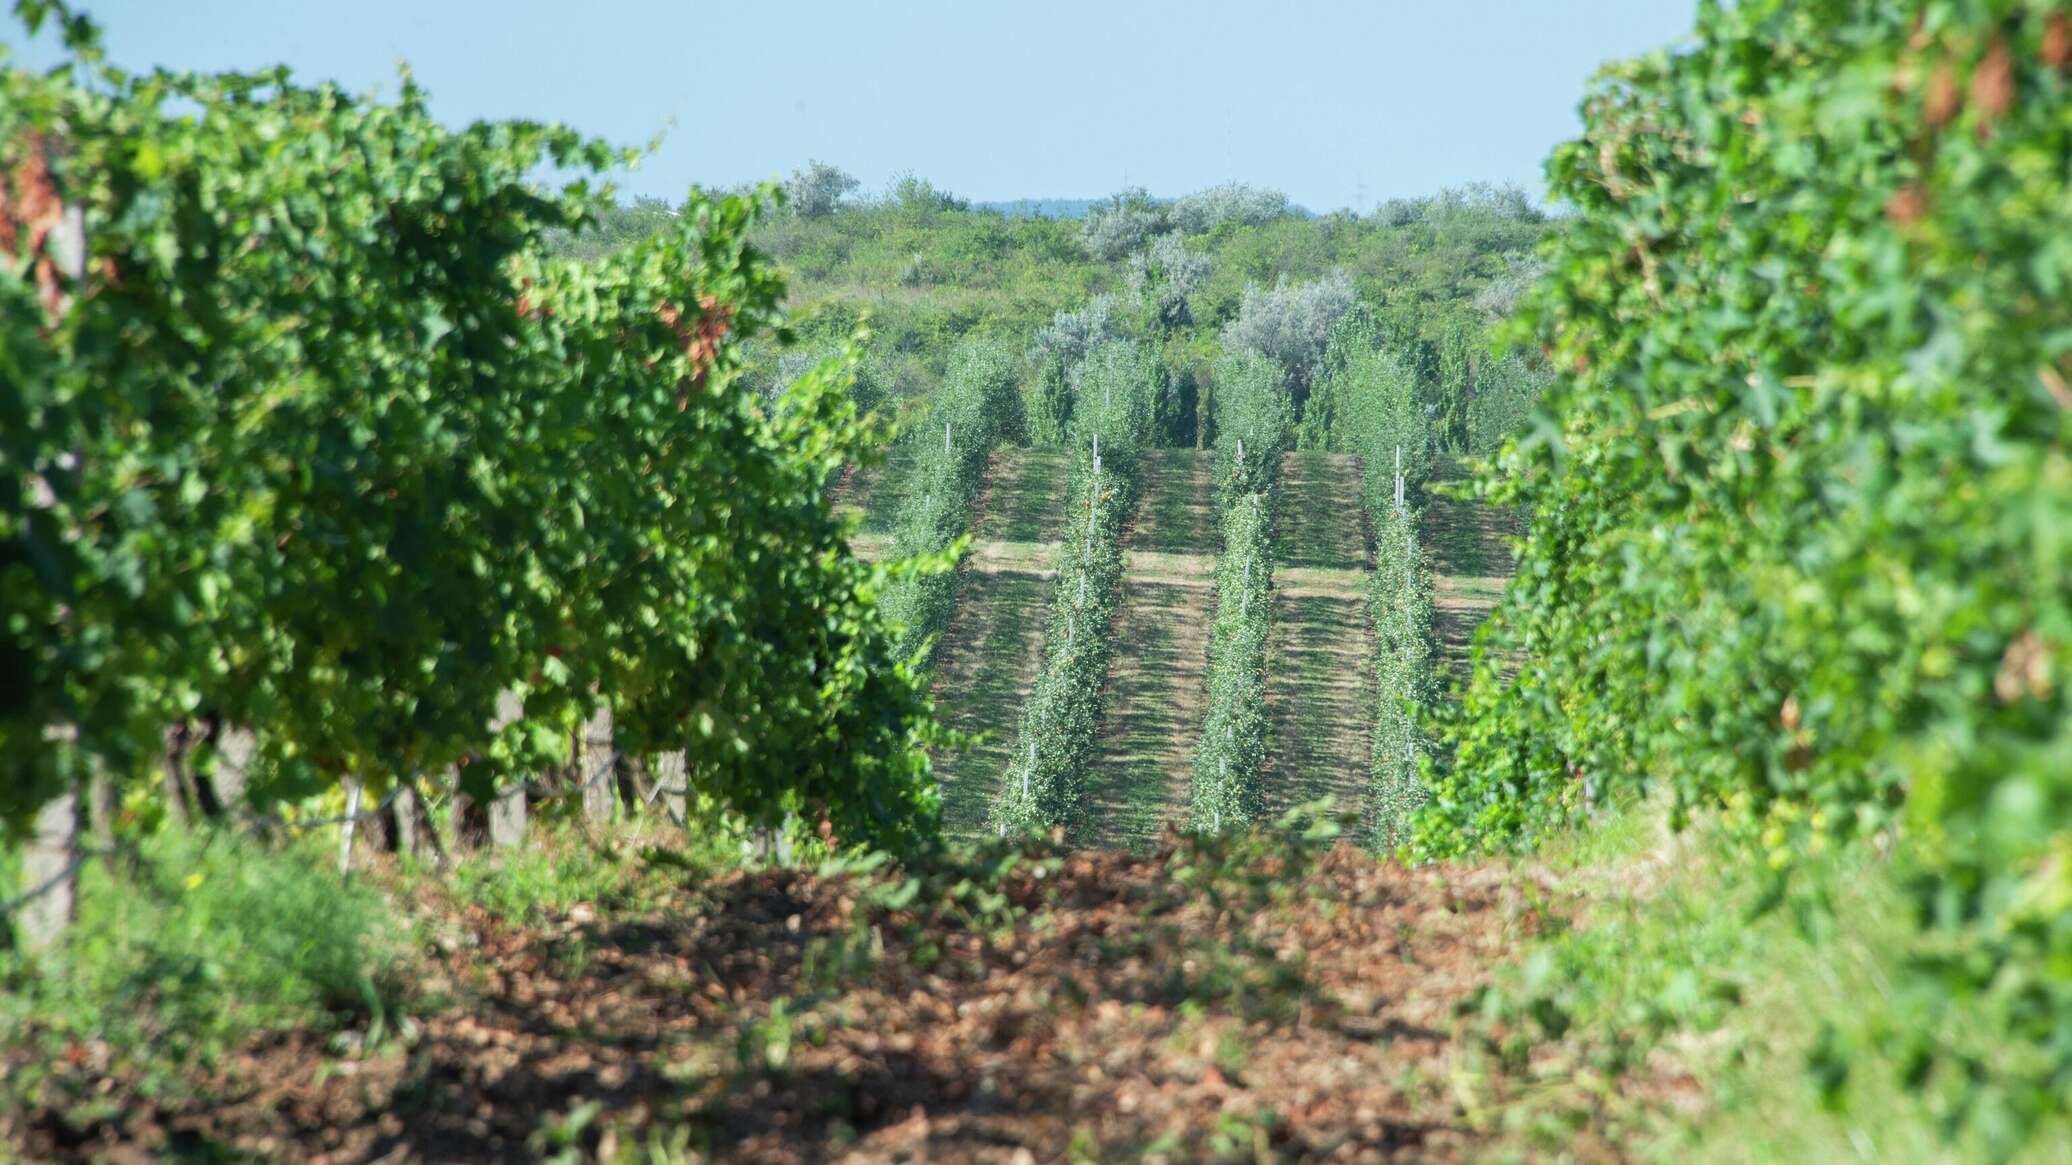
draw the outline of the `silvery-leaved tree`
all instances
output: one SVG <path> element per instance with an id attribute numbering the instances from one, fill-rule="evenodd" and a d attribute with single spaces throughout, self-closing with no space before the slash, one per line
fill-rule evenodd
<path id="1" fill-rule="evenodd" d="M 1082 224 L 1082 240 L 1091 256 L 1103 261 L 1119 260 L 1142 247 L 1152 236 L 1166 229 L 1166 220 L 1162 209 L 1142 187 L 1131 187 L 1111 196 L 1108 202 L 1090 208 Z"/>
<path id="2" fill-rule="evenodd" d="M 1222 335 L 1227 350 L 1256 352 L 1280 364 L 1299 408 L 1308 395 L 1313 374 L 1322 359 L 1341 318 L 1353 307 L 1356 295 L 1350 275 L 1340 268 L 1320 280 L 1295 285 L 1283 280 L 1271 288 L 1252 286 L 1246 291 L 1237 317 L 1225 326 Z"/>
<path id="3" fill-rule="evenodd" d="M 1126 276 L 1127 285 L 1151 320 L 1161 327 L 1172 328 L 1183 327 L 1193 322 L 1189 307 L 1189 297 L 1208 280 L 1213 264 L 1207 255 L 1190 252 L 1180 231 L 1170 231 L 1152 239 L 1144 249 L 1131 255 Z"/>
<path id="4" fill-rule="evenodd" d="M 1171 227 L 1187 234 L 1209 233 L 1226 224 L 1261 225 L 1290 212 L 1288 197 L 1280 191 L 1236 182 L 1230 182 L 1180 197 L 1165 208 L 1166 220 Z"/>
<path id="5" fill-rule="evenodd" d="M 812 159 L 806 166 L 793 172 L 786 180 L 783 187 L 787 206 L 801 218 L 820 218 L 834 213 L 847 195 L 859 188 L 860 181 L 839 167 Z"/>

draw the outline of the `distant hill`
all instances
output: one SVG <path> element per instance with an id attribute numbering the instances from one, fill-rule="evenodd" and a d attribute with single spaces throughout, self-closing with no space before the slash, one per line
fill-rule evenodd
<path id="1" fill-rule="evenodd" d="M 1070 219 L 1084 218 L 1091 207 L 1106 201 L 1105 199 L 1082 199 L 1039 198 L 1005 201 L 973 202 L 972 209 L 992 211 L 1011 217 L 1036 217 Z"/>
<path id="2" fill-rule="evenodd" d="M 1002 201 L 981 201 L 971 203 L 972 209 L 999 213 L 1011 217 L 1035 217 L 1065 219 L 1084 219 L 1090 208 L 1108 202 L 1105 198 L 1083 199 L 1040 198 Z M 1304 218 L 1315 218 L 1315 213 L 1300 205 L 1289 203 L 1288 212 Z M 1154 202 L 1167 203 L 1174 201 L 1169 198 L 1156 198 Z"/>

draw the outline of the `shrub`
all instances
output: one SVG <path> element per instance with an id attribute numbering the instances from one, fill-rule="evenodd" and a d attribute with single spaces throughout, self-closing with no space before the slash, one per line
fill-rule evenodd
<path id="1" fill-rule="evenodd" d="M 1524 436 L 1533 414 L 1552 377 L 1540 362 L 1514 351 L 1486 365 L 1476 380 L 1475 392 L 1469 404 L 1467 451 L 1478 456 L 1496 453 L 1506 439 Z"/>
<path id="2" fill-rule="evenodd" d="M 1165 219 L 1161 210 L 1142 188 L 1131 188 L 1112 196 L 1108 203 L 1090 208 L 1082 224 L 1082 240 L 1088 252 L 1096 259 L 1105 262 L 1116 261 L 1143 247 L 1148 240 L 1165 229 Z"/>
<path id="3" fill-rule="evenodd" d="M 1067 440 L 1080 372 L 1090 353 L 1101 346 L 1124 338 L 1127 331 L 1114 294 L 1101 294 L 1076 310 L 1058 310 L 1051 323 L 1037 331 L 1029 355 L 1039 369 L 1034 395 L 1027 405 L 1030 439 L 1038 445 L 1055 446 Z"/>
<path id="4" fill-rule="evenodd" d="M 829 216 L 837 210 L 846 196 L 860 187 L 860 181 L 840 168 L 813 159 L 804 167 L 793 172 L 784 183 L 785 201 L 790 210 L 800 218 L 813 219 Z"/>
<path id="5" fill-rule="evenodd" d="M 1369 611 L 1376 638 L 1377 715 L 1372 778 L 1375 844 L 1392 850 L 1408 839 L 1407 824 L 1426 797 L 1420 769 L 1429 751 L 1422 721 L 1434 706 L 1435 686 L 1431 665 L 1432 580 L 1418 539 L 1420 490 L 1428 471 L 1432 438 L 1430 423 L 1419 401 L 1417 376 L 1397 354 L 1374 345 L 1373 332 L 1357 328 L 1344 331 L 1330 367 L 1336 405 L 1334 446 L 1358 455 L 1362 465 L 1362 499 L 1375 541 L 1376 568 L 1370 580 Z M 1398 464 L 1403 477 L 1403 504 L 1396 504 Z"/>
<path id="6" fill-rule="evenodd" d="M 1256 352 L 1280 364 L 1298 403 L 1307 397 L 1313 371 L 1323 357 L 1337 325 L 1354 304 L 1355 294 L 1349 274 L 1337 269 L 1326 278 L 1310 283 L 1292 285 L 1283 280 L 1270 289 L 1255 286 L 1247 288 L 1237 317 L 1223 329 L 1223 341 L 1229 350 Z"/>
<path id="7" fill-rule="evenodd" d="M 1108 342 L 1124 338 L 1123 321 L 1116 311 L 1117 301 L 1113 294 L 1102 294 L 1091 299 L 1080 309 L 1057 311 L 1051 324 L 1036 332 L 1031 357 L 1040 362 L 1057 362 L 1071 378 L 1076 379 L 1079 367 L 1095 349 Z"/>
<path id="8" fill-rule="evenodd" d="M 1217 609 L 1211 633 L 1206 681 L 1209 700 L 1193 770 L 1188 824 L 1195 830 L 1218 831 L 1255 822 L 1264 802 L 1258 779 L 1265 754 L 1266 714 L 1264 699 L 1267 636 L 1272 613 L 1272 527 L 1282 455 L 1292 440 L 1292 418 L 1279 367 L 1255 353 L 1227 355 L 1217 368 L 1215 459 L 1223 542 L 1217 577 Z"/>
<path id="9" fill-rule="evenodd" d="M 954 547 L 970 530 L 973 504 L 995 445 L 1011 412 L 1018 364 L 1003 346 L 989 341 L 968 340 L 960 346 L 926 419 L 908 439 L 913 458 L 889 553 L 895 559 L 936 555 Z M 889 622 L 902 628 L 894 651 L 899 658 L 929 657 L 953 611 L 958 575 L 938 572 L 898 580 L 884 595 L 880 607 Z"/>
<path id="10" fill-rule="evenodd" d="M 146 841 L 134 866 L 122 861 L 92 862 L 81 872 L 78 917 L 64 944 L 39 964 L 7 963 L 0 1008 L 11 1030 L 62 1043 L 106 1040 L 117 1053 L 163 1066 L 177 1080 L 197 1055 L 206 1060 L 255 1030 L 390 1021 L 406 999 L 412 928 L 371 886 L 338 877 L 329 848 L 313 842 L 271 849 L 227 833 L 171 831 Z"/>
<path id="11" fill-rule="evenodd" d="M 150 777 L 165 726 L 201 714 L 255 727 L 263 754 L 253 794 L 290 799 L 335 786 L 342 775 L 436 771 L 465 757 L 470 796 L 487 797 L 499 780 L 565 762 L 573 729 L 606 701 L 627 752 L 688 748 L 699 789 L 765 824 L 800 804 L 827 808 L 842 838 L 913 848 L 933 835 L 935 792 L 925 753 L 937 735 L 920 682 L 892 664 L 892 638 L 871 601 L 872 569 L 845 553 L 842 525 L 825 504 L 829 481 L 869 440 L 847 392 L 851 351 L 799 378 L 772 409 L 741 388 L 745 343 L 784 336 L 782 279 L 746 238 L 765 200 L 691 198 L 654 233 L 589 264 L 554 255 L 549 233 L 579 229 L 606 206 L 579 181 L 553 192 L 536 182 L 542 164 L 600 172 L 622 155 L 565 129 L 528 123 L 444 127 L 414 84 L 389 105 L 298 85 L 282 71 L 253 76 L 128 75 L 83 61 L 48 73 L 0 70 L 0 165 L 44 208 L 83 224 L 85 264 L 60 280 L 41 225 L 19 232 L 20 198 L 0 212 L 0 237 L 21 251 L 0 265 L 0 478 L 0 550 L 0 815 L 12 826 L 96 766 L 131 786 Z M 520 696 L 522 714 L 495 735 L 487 731 L 506 692 Z M 56 725 L 76 728 L 76 745 L 45 740 Z"/>
<path id="12" fill-rule="evenodd" d="M 943 212 L 969 210 L 969 202 L 937 187 L 909 171 L 896 176 L 886 197 L 887 203 L 910 220 L 923 220 Z"/>
<path id="13" fill-rule="evenodd" d="M 1281 455 L 1292 441 L 1292 412 L 1279 366 L 1254 352 L 1226 354 L 1215 366 L 1214 462 L 1219 498 L 1225 510 L 1235 506 L 1240 498 L 1255 494 L 1271 494 L 1277 486 Z"/>
<path id="14" fill-rule="evenodd" d="M 1209 276 L 1212 267 L 1209 257 L 1188 251 L 1182 234 L 1176 231 L 1156 236 L 1144 250 L 1132 253 L 1126 278 L 1132 293 L 1139 298 L 1154 321 L 1163 327 L 1178 327 L 1193 323 L 1187 299 Z"/>
<path id="15" fill-rule="evenodd" d="M 1762 860 L 1781 868 L 1835 839 L 1893 830 L 1923 871 L 1914 905 L 1938 953 L 1897 970 L 1924 1000 L 2006 1045 L 2047 1049 L 2024 1067 L 1955 1053 L 1919 1029 L 1898 1031 L 1912 1087 L 1962 1091 L 1950 1122 L 1990 1133 L 1997 1157 L 2064 1119 L 2072 1098 L 2072 570 L 2072 295 L 2072 248 L 2072 17 L 2056 2 L 1923 0 L 1833 4 L 1768 2 L 1704 6 L 1690 47 L 1611 67 L 1587 97 L 1584 139 L 1559 148 L 1548 168 L 1553 191 L 1577 209 L 1549 250 L 1550 276 L 1524 312 L 1561 375 L 1546 394 L 1560 431 L 1515 444 L 1491 496 L 1525 502 L 1535 516 L 1517 577 L 1484 634 L 1456 737 L 1459 760 L 1417 826 L 1425 854 L 1523 844 L 1585 813 L 1592 797 L 1667 788 L 1685 815 L 1725 804 L 1763 819 Z"/>
<path id="16" fill-rule="evenodd" d="M 1280 191 L 1231 182 L 1181 197 L 1165 208 L 1166 219 L 1176 230 L 1188 234 L 1208 233 L 1225 224 L 1258 225 L 1280 217 L 1290 211 L 1287 196 Z"/>

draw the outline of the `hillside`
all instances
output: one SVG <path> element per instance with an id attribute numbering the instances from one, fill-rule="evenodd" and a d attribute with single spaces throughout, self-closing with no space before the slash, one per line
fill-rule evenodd
<path id="1" fill-rule="evenodd" d="M 1081 844 L 1144 850 L 1168 827 L 1184 822 L 1189 776 L 1204 707 L 1203 683 L 1218 550 L 1211 457 L 1193 449 L 1157 449 L 1147 454 L 1140 499 L 1125 536 L 1124 597 L 1113 628 L 1117 651 L 1107 679 L 1107 706 L 1092 766 L 1096 800 Z M 1286 454 L 1275 534 L 1276 557 L 1266 690 L 1269 732 L 1263 782 L 1270 816 L 1328 796 L 1343 810 L 1362 811 L 1370 798 L 1375 703 L 1367 584 L 1373 556 L 1359 498 L 1361 468 L 1351 455 L 1303 451 Z M 946 724 L 981 738 L 974 748 L 937 757 L 949 827 L 976 837 L 1007 763 L 1012 734 L 1041 661 L 1043 624 L 1062 519 L 1064 456 L 1055 452 L 1005 447 L 995 450 L 983 487 L 972 549 L 959 571 L 957 608 L 938 656 L 933 693 Z M 1442 668 L 1464 667 L 1465 643 L 1501 588 L 1508 565 L 1501 520 L 1474 502 L 1438 498 L 1425 512 L 1426 537 L 1432 547 L 1438 620 L 1434 636 Z M 899 492 L 897 457 L 844 483 L 837 504 L 860 517 L 858 551 L 875 556 Z"/>
<path id="2" fill-rule="evenodd" d="M 1189 770 L 1202 714 L 1208 626 L 1214 607 L 1214 562 L 1218 547 L 1211 459 L 1203 452 L 1163 448 L 1148 456 L 1137 514 L 1124 537 L 1126 565 L 1122 606 L 1112 630 L 1118 649 L 1107 680 L 1108 702 L 1094 760 L 1096 796 L 1085 845 L 1143 848 L 1168 826 L 1184 822 Z"/>

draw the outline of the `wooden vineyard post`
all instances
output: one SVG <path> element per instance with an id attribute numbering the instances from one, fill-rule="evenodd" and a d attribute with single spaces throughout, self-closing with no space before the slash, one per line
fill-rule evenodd
<path id="1" fill-rule="evenodd" d="M 581 800 L 584 817 L 591 822 L 605 822 L 612 818 L 615 805 L 615 755 L 613 751 L 613 713 L 608 703 L 600 706 L 583 725 L 580 740 L 578 772 L 581 783 Z"/>
<path id="2" fill-rule="evenodd" d="M 18 908 L 23 945 L 32 953 L 53 947 L 76 917 L 77 870 L 82 858 L 78 843 L 78 791 L 73 789 L 46 803 L 35 816 L 32 836 L 22 855 L 20 884 L 25 895 L 30 895 Z"/>
<path id="3" fill-rule="evenodd" d="M 464 792 L 460 763 L 447 766 L 440 778 L 450 806 L 447 823 L 450 843 L 456 853 L 480 848 L 487 836 L 487 808 Z"/>
<path id="4" fill-rule="evenodd" d="M 345 815 L 341 825 L 339 868 L 341 877 L 350 873 L 352 852 L 357 828 L 363 789 L 361 781 L 356 778 L 348 778 L 344 781 L 347 795 Z"/>
<path id="5" fill-rule="evenodd" d="M 115 818 L 119 809 L 119 802 L 112 779 L 100 763 L 95 763 L 88 780 L 87 791 L 87 818 L 95 847 L 104 850 L 113 847 Z"/>
<path id="6" fill-rule="evenodd" d="M 687 826 L 688 788 L 687 755 L 682 749 L 660 753 L 654 761 L 654 776 L 659 792 L 659 799 L 674 822 L 680 826 Z"/>
<path id="7" fill-rule="evenodd" d="M 498 792 L 488 808 L 488 828 L 491 845 L 496 848 L 508 848 L 520 845 L 525 841 L 527 825 L 527 782 L 521 780 Z M 499 732 L 522 716 L 522 705 L 515 692 L 507 691 L 499 694 L 496 720 L 491 727 L 492 734 Z"/>
<path id="8" fill-rule="evenodd" d="M 257 750 L 257 735 L 250 727 L 226 726 L 219 730 L 211 786 L 217 803 L 223 812 L 231 813 L 234 807 L 242 806 L 249 780 L 250 767 Z"/>
<path id="9" fill-rule="evenodd" d="M 397 853 L 405 857 L 415 857 L 421 848 L 426 848 L 428 834 L 415 778 L 404 778 L 395 794 L 391 809 L 393 816 L 392 835 Z"/>
<path id="10" fill-rule="evenodd" d="M 45 950 L 57 942 L 76 917 L 77 870 L 82 858 L 79 846 L 81 795 L 76 785 L 44 805 L 35 816 L 32 835 L 21 857 L 21 886 L 30 897 L 18 906 L 23 944 L 31 951 Z M 83 282 L 89 255 L 83 204 L 75 202 L 62 206 L 57 225 L 48 238 L 49 258 L 75 289 Z M 57 747 L 75 746 L 79 737 L 75 726 L 63 725 L 45 735 Z M 67 295 L 53 312 L 61 316 L 71 302 Z"/>

